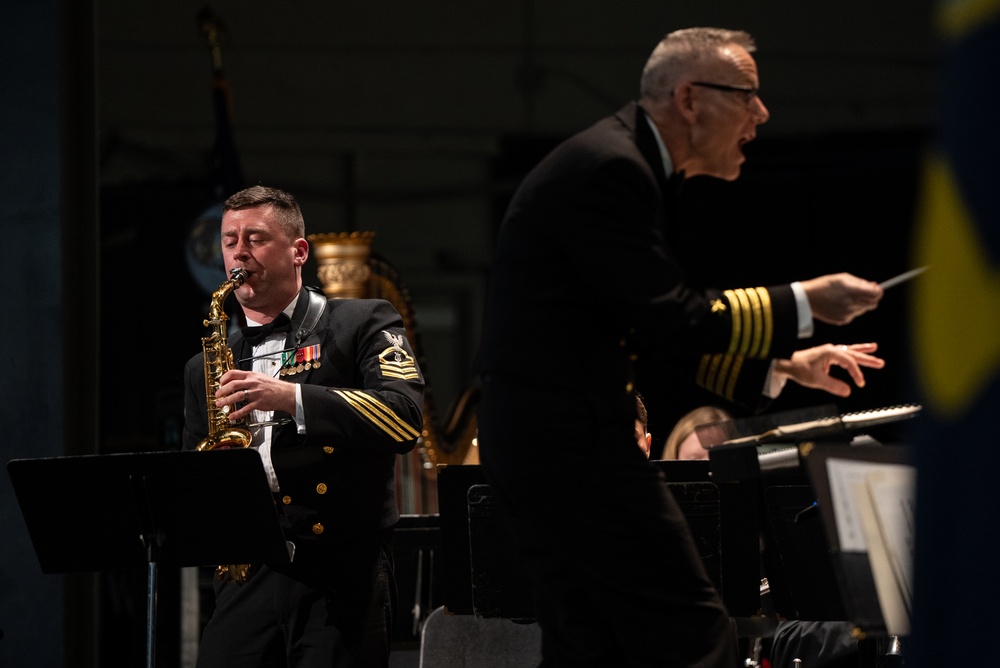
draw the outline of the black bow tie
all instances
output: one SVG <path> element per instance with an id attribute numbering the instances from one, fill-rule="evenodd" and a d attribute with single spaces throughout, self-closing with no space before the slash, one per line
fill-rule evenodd
<path id="1" fill-rule="evenodd" d="M 245 340 L 249 345 L 254 346 L 258 345 L 264 341 L 270 334 L 275 333 L 287 332 L 291 330 L 291 322 L 286 314 L 281 313 L 271 322 L 258 327 L 243 327 L 241 330 Z"/>

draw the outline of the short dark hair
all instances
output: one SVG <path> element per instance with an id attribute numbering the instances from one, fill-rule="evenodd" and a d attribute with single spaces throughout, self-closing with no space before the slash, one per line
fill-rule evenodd
<path id="1" fill-rule="evenodd" d="M 269 206 L 273 208 L 278 215 L 279 221 L 284 230 L 292 240 L 304 237 L 305 233 L 304 219 L 296 199 L 288 192 L 275 188 L 258 185 L 237 192 L 226 199 L 223 205 L 223 211 L 236 210 Z"/>
<path id="2" fill-rule="evenodd" d="M 637 392 L 635 393 L 636 403 L 636 419 L 640 422 L 644 429 L 648 426 L 648 414 L 641 395 Z"/>

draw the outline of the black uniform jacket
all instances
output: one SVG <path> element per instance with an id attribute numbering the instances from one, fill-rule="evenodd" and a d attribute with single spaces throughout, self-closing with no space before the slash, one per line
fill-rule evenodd
<path id="1" fill-rule="evenodd" d="M 299 342 L 310 290 L 322 294 L 316 287 L 301 290 L 285 347 L 317 353 L 320 364 L 281 378 L 301 385 L 306 432 L 299 436 L 294 421 L 273 428 L 271 457 L 280 487 L 275 499 L 289 539 L 299 544 L 345 542 L 393 525 L 398 519 L 394 476 L 397 455 L 411 451 L 422 431 L 423 380 L 398 313 L 388 301 L 369 299 L 340 299 L 327 301 L 323 314 L 313 330 Z M 207 432 L 206 401 L 203 357 L 200 352 L 185 365 L 185 449 L 194 449 Z M 239 332 L 228 337 L 236 361 L 251 358 L 252 350 Z M 275 413 L 275 420 L 290 417 L 283 413 Z"/>
<path id="2" fill-rule="evenodd" d="M 785 357 L 795 349 L 798 315 L 790 285 L 698 290 L 688 285 L 669 241 L 675 236 L 677 190 L 681 176 L 667 178 L 653 131 L 637 104 L 633 103 L 562 143 L 525 178 L 511 201 L 499 235 L 491 274 L 478 367 L 479 373 L 512 382 L 577 392 L 588 398 L 599 415 L 618 410 L 634 415 L 633 385 L 635 365 L 670 366 L 691 380 L 723 397 L 753 403 L 758 400 L 770 357 Z"/>

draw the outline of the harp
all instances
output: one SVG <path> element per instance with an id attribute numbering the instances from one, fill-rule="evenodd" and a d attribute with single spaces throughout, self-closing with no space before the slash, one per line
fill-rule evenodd
<path id="1" fill-rule="evenodd" d="M 474 448 L 477 426 L 475 411 L 479 396 L 479 387 L 470 386 L 460 393 L 441 421 L 434 399 L 428 363 L 424 355 L 420 332 L 410 295 L 397 270 L 390 262 L 372 251 L 373 232 L 345 232 L 308 235 L 308 239 L 314 250 L 318 265 L 317 277 L 328 298 L 377 298 L 389 301 L 401 315 L 407 335 L 425 379 L 422 435 L 413 451 L 397 460 L 397 494 L 402 514 L 434 514 L 438 512 L 437 485 L 437 465 L 467 463 L 476 453 Z"/>

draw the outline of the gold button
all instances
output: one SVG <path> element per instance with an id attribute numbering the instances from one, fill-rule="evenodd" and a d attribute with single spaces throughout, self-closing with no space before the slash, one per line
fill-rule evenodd
<path id="1" fill-rule="evenodd" d="M 287 505 L 291 504 L 291 497 L 287 495 L 286 495 L 282 497 L 282 500 L 283 504 Z"/>
<path id="2" fill-rule="evenodd" d="M 323 525 L 321 523 L 317 523 L 312 526 L 312 530 L 315 535 L 319 535 L 323 533 L 324 529 Z"/>
<path id="3" fill-rule="evenodd" d="M 334 452 L 334 448 L 331 446 L 327 446 L 323 447 L 324 452 L 328 454 L 332 454 Z"/>
<path id="4" fill-rule="evenodd" d="M 321 495 L 326 493 L 327 489 L 327 485 L 323 483 L 319 483 L 316 487 L 316 492 Z"/>

